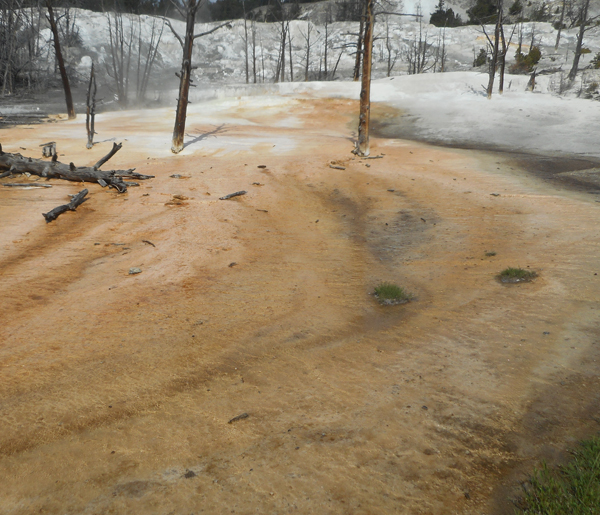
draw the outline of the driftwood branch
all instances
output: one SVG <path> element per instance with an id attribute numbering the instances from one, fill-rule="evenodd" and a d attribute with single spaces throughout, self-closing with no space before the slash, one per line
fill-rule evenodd
<path id="1" fill-rule="evenodd" d="M 135 169 L 103 171 L 99 169 L 106 162 L 117 152 L 122 148 L 121 144 L 114 144 L 110 152 L 93 166 L 77 167 L 72 163 L 66 164 L 58 162 L 56 153 L 50 162 L 38 159 L 24 157 L 20 154 L 4 153 L 0 143 L 0 171 L 6 170 L 12 173 L 27 173 L 47 178 L 55 178 L 78 182 L 84 182 L 97 183 L 104 187 L 108 186 L 114 188 L 121 193 L 127 191 L 127 186 L 135 186 L 139 184 L 124 181 L 125 178 L 144 180 L 152 178 L 155 176 L 136 174 Z"/>
<path id="2" fill-rule="evenodd" d="M 62 214 L 68 211 L 75 211 L 77 207 L 87 200 L 86 196 L 89 190 L 85 189 L 73 196 L 72 200 L 67 204 L 59 206 L 53 209 L 47 213 L 43 213 L 44 218 L 46 219 L 46 223 L 49 223 L 57 218 Z"/>

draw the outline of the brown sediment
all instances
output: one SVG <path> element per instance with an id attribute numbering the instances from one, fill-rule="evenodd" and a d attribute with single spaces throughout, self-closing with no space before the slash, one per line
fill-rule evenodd
<path id="1" fill-rule="evenodd" d="M 600 207 L 588 193 L 562 190 L 523 171 L 507 158 L 398 140 L 373 139 L 371 149 L 377 160 L 355 159 L 347 124 L 355 115 L 356 101 L 308 99 L 268 108 L 240 102 L 222 113 L 230 122 L 212 138 L 196 138 L 180 156 L 170 156 L 171 111 L 110 114 L 97 121 L 102 133 L 130 139 L 115 164 L 157 177 L 122 196 L 92 185 L 88 202 L 47 226 L 41 215 L 80 187 L 55 181 L 52 190 L 0 191 L 0 310 L 3 322 L 0 331 L 0 496 L 3 513 L 75 513 L 224 512 L 377 513 L 481 513 L 506 510 L 519 479 L 538 458 L 559 456 L 566 444 L 597 429 L 592 415 L 600 392 L 597 375 L 600 272 L 598 218 Z M 110 141 L 86 151 L 83 120 L 53 126 L 59 149 L 77 164 L 105 154 Z M 417 296 L 419 301 L 393 307 L 378 306 L 370 294 L 381 280 L 399 283 Z M 47 128 L 0 130 L 3 148 L 32 147 L 49 139 Z M 542 270 L 534 283 L 502 287 L 494 276 L 508 265 Z M 187 124 L 200 135 L 215 130 L 197 105 Z M 224 202 L 218 198 L 241 189 L 249 193 Z M 173 173 L 190 177 L 186 181 L 172 180 Z M 164 204 L 186 197 L 176 208 Z M 242 413 L 250 416 L 230 425 Z M 164 150 L 156 146 L 164 134 Z"/>

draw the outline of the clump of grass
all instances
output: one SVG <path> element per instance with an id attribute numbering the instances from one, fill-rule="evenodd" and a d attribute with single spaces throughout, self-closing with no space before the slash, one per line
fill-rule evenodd
<path id="1" fill-rule="evenodd" d="M 496 256 L 497 253 L 494 251 L 487 251 L 485 254 L 486 257 L 491 257 Z"/>
<path id="2" fill-rule="evenodd" d="M 412 299 L 412 295 L 402 288 L 390 282 L 383 282 L 375 287 L 375 296 L 381 304 L 388 304 L 386 305 L 406 303 Z"/>
<path id="3" fill-rule="evenodd" d="M 537 277 L 537 273 L 535 271 L 527 270 L 519 268 L 508 267 L 498 274 L 498 278 L 501 282 L 505 283 L 509 283 L 528 282 Z"/>
<path id="4" fill-rule="evenodd" d="M 520 513 L 527 514 L 553 514 L 586 515 L 598 512 L 600 505 L 600 437 L 597 436 L 589 440 L 581 442 L 579 448 L 574 451 L 572 460 L 564 466 L 551 469 L 544 463 L 539 470 L 535 470 L 528 483 L 524 487 L 524 496 L 517 504 Z"/>

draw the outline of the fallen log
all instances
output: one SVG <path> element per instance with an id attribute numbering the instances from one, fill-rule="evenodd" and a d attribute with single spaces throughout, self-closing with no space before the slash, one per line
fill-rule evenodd
<path id="1" fill-rule="evenodd" d="M 143 180 L 154 178 L 154 176 L 140 174 L 135 172 L 135 168 L 126 170 L 100 170 L 101 166 L 105 163 L 122 148 L 122 144 L 115 144 L 109 153 L 92 166 L 76 167 L 72 162 L 67 165 L 56 160 L 58 155 L 54 154 L 51 161 L 25 157 L 20 154 L 16 154 L 3 152 L 1 143 L 0 147 L 0 170 L 6 170 L 12 173 L 27 173 L 47 178 L 55 178 L 78 182 L 98 183 L 103 187 L 107 186 L 114 188 L 120 193 L 127 191 L 127 186 L 137 186 L 137 183 L 124 181 L 125 178 Z"/>
<path id="2" fill-rule="evenodd" d="M 46 219 L 46 223 L 49 223 L 65 212 L 70 211 L 75 211 L 78 206 L 84 202 L 88 200 L 88 198 L 85 198 L 88 193 L 88 189 L 84 189 L 72 197 L 72 201 L 67 204 L 59 206 L 53 209 L 47 213 L 43 213 L 44 218 Z"/>

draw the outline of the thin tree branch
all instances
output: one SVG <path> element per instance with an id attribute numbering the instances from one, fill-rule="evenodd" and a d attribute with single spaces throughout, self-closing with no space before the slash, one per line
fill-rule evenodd
<path id="1" fill-rule="evenodd" d="M 198 34 L 194 35 L 194 39 L 208 35 L 215 32 L 216 31 L 223 27 L 232 28 L 231 24 L 230 22 L 226 22 L 208 31 Z"/>

